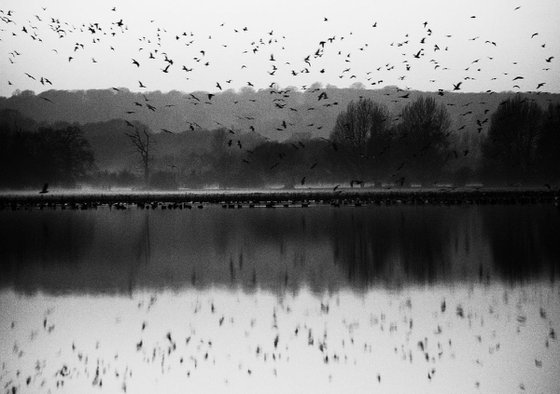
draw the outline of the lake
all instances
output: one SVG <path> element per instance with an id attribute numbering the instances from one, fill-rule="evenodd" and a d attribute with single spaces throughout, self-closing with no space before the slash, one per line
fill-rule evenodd
<path id="1" fill-rule="evenodd" d="M 87 210 L 39 208 L 0 211 L 0 279 L 2 387 L 27 392 L 45 391 L 170 392 L 342 392 L 513 392 L 558 392 L 560 350 L 556 336 L 560 321 L 560 245 L 557 234 L 560 227 L 560 210 L 550 204 L 467 206 L 390 206 L 228 209 L 209 204 L 202 209 L 140 209 L 132 205 L 122 211 L 104 206 Z"/>

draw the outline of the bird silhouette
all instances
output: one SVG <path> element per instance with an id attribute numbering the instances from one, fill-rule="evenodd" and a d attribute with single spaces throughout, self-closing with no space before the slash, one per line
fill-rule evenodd
<path id="1" fill-rule="evenodd" d="M 49 192 L 48 188 L 49 184 L 47 183 L 45 183 L 42 188 L 40 192 L 39 190 L 39 194 L 45 194 Z"/>

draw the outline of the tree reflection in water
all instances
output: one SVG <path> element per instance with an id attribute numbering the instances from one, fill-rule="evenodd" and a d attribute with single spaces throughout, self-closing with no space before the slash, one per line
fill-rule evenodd
<path id="1" fill-rule="evenodd" d="M 377 206 L 354 208 L 311 207 L 307 209 L 251 209 L 223 210 L 218 207 L 189 211 L 127 209 L 115 212 L 105 208 L 88 211 L 0 211 L 0 254 L 1 286 L 24 292 L 109 292 L 130 293 L 139 288 L 172 288 L 220 286 L 250 289 L 258 287 L 276 291 L 297 290 L 305 286 L 316 292 L 345 287 L 364 289 L 373 285 L 396 286 L 488 280 L 523 281 L 555 276 L 560 262 L 560 246 L 555 237 L 556 229 L 560 228 L 560 214 L 552 206 L 528 206 L 456 207 L 418 206 Z"/>

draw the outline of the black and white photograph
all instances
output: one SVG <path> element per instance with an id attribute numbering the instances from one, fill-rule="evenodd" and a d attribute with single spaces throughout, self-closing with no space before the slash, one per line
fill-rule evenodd
<path id="1" fill-rule="evenodd" d="M 560 3 L 556 0 L 383 0 L 260 0 L 99 0 L 0 0 L 0 393 L 307 393 L 490 393 L 560 393 L 560 57 Z"/>

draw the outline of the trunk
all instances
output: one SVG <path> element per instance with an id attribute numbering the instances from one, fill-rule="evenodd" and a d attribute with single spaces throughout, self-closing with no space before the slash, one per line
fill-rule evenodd
<path id="1" fill-rule="evenodd" d="M 148 160 L 145 160 L 144 163 L 144 181 L 146 186 L 148 185 L 149 179 L 149 165 Z"/>

